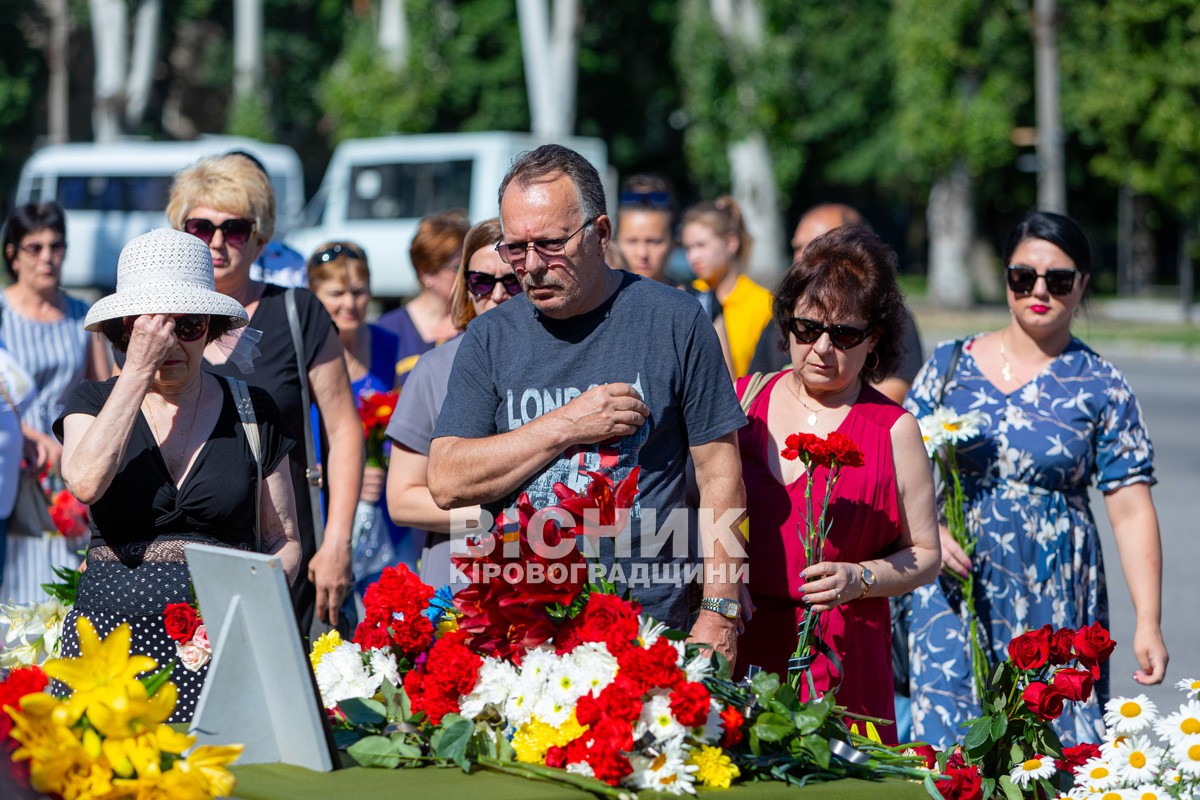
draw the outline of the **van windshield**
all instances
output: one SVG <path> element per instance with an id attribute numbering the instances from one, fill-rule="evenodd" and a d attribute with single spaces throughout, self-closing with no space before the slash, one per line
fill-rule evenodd
<path id="1" fill-rule="evenodd" d="M 66 210 L 99 211 L 131 211 L 164 212 L 168 201 L 172 175 L 114 176 L 67 176 L 58 177 L 56 197 Z"/>
<path id="2" fill-rule="evenodd" d="M 359 166 L 351 169 L 347 218 L 351 220 L 418 218 L 434 212 L 470 206 L 471 180 L 473 164 L 471 160 L 437 162 L 380 164 Z"/>

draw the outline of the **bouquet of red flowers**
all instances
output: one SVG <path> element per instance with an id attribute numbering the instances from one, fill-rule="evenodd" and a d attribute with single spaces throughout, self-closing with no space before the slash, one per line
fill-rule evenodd
<path id="1" fill-rule="evenodd" d="M 89 514 L 88 506 L 78 500 L 66 489 L 62 489 L 52 494 L 49 511 L 57 529 L 63 536 L 72 538 L 81 536 L 88 532 Z"/>
<path id="2" fill-rule="evenodd" d="M 197 672 L 212 659 L 212 650 L 202 618 L 194 605 L 187 603 L 171 603 L 164 608 L 163 615 L 166 632 L 176 643 L 176 656 L 187 670 Z"/>
<path id="3" fill-rule="evenodd" d="M 398 400 L 398 391 L 387 392 L 365 391 L 359 397 L 358 409 L 366 441 L 366 465 L 383 468 L 387 466 L 387 454 L 385 450 L 385 432 Z"/>

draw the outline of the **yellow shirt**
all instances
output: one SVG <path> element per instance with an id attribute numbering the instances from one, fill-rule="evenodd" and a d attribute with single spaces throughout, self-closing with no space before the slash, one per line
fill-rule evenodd
<path id="1" fill-rule="evenodd" d="M 772 321 L 772 296 L 770 292 L 744 275 L 739 275 L 734 288 L 722 303 L 722 314 L 725 324 L 731 357 L 736 377 L 742 377 L 747 373 L 761 334 Z M 708 290 L 708 285 L 703 281 L 697 280 L 693 283 L 699 290 Z"/>

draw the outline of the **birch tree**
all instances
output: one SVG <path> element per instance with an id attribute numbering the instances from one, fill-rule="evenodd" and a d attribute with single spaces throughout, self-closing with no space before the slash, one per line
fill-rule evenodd
<path id="1" fill-rule="evenodd" d="M 94 79 L 93 134 L 97 142 L 112 141 L 124 133 L 139 129 L 143 121 L 158 56 L 160 23 L 162 11 L 161 0 L 141 0 L 135 5 L 133 26 L 131 34 L 126 0 L 89 0 L 89 6 L 96 66 Z"/>
<path id="2" fill-rule="evenodd" d="M 517 6 L 521 44 L 529 103 L 532 134 L 548 140 L 560 139 L 574 134 L 578 72 L 578 31 L 580 23 L 579 0 L 517 0 Z"/>

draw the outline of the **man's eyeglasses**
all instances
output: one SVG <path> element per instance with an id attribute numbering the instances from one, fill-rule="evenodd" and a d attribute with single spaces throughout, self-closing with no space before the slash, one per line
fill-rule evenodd
<path id="1" fill-rule="evenodd" d="M 1049 269 L 1044 273 L 1039 273 L 1030 266 L 1013 264 L 1007 267 L 1007 280 L 1009 286 L 1016 295 L 1029 295 L 1033 291 L 1037 278 L 1045 278 L 1047 290 L 1052 294 L 1059 296 L 1068 295 L 1073 291 L 1078 270 L 1063 268 Z"/>
<path id="2" fill-rule="evenodd" d="M 806 344 L 813 344 L 825 333 L 829 334 L 831 343 L 838 349 L 845 351 L 857 346 L 865 340 L 870 331 L 870 327 L 862 329 L 847 325 L 831 325 L 827 326 L 811 319 L 795 317 L 789 320 L 788 328 L 797 341 Z"/>
<path id="3" fill-rule="evenodd" d="M 174 334 L 180 342 L 194 342 L 207 334 L 210 319 L 208 315 L 198 314 L 190 314 L 174 316 Z M 126 334 L 131 333 L 137 316 L 124 317 L 124 325 Z"/>
<path id="4" fill-rule="evenodd" d="M 511 297 L 521 293 L 522 289 L 519 279 L 512 273 L 497 277 L 487 273 L 476 271 L 467 271 L 466 276 L 467 286 L 471 293 L 481 300 L 492 294 L 497 283 L 501 284 Z"/>
<path id="5" fill-rule="evenodd" d="M 366 257 L 360 250 L 353 246 L 340 244 L 335 244 L 314 254 L 310 263 L 319 264 L 327 263 L 343 255 L 349 258 L 360 261 L 365 261 Z"/>
<path id="6" fill-rule="evenodd" d="M 44 249 L 48 249 L 52 256 L 60 256 L 64 254 L 67 246 L 65 241 L 57 241 L 49 244 L 45 244 L 41 242 L 35 242 L 24 244 L 19 246 L 19 250 L 30 257 L 35 259 L 40 257 Z"/>
<path id="7" fill-rule="evenodd" d="M 515 268 L 519 268 L 524 265 L 528 252 L 531 247 L 544 259 L 562 256 L 565 253 L 567 242 L 595 222 L 595 217 L 588 220 L 578 229 L 564 238 L 536 240 L 534 241 L 509 243 L 501 242 L 496 245 L 496 250 L 504 262 Z"/>
<path id="8" fill-rule="evenodd" d="M 218 225 L 207 219 L 201 218 L 188 218 L 184 224 L 184 231 L 200 239 L 206 244 L 210 244 L 215 233 L 218 229 L 222 232 L 225 242 L 232 247 L 239 248 L 245 245 L 254 229 L 254 222 L 244 218 L 233 218 L 226 220 Z"/>

